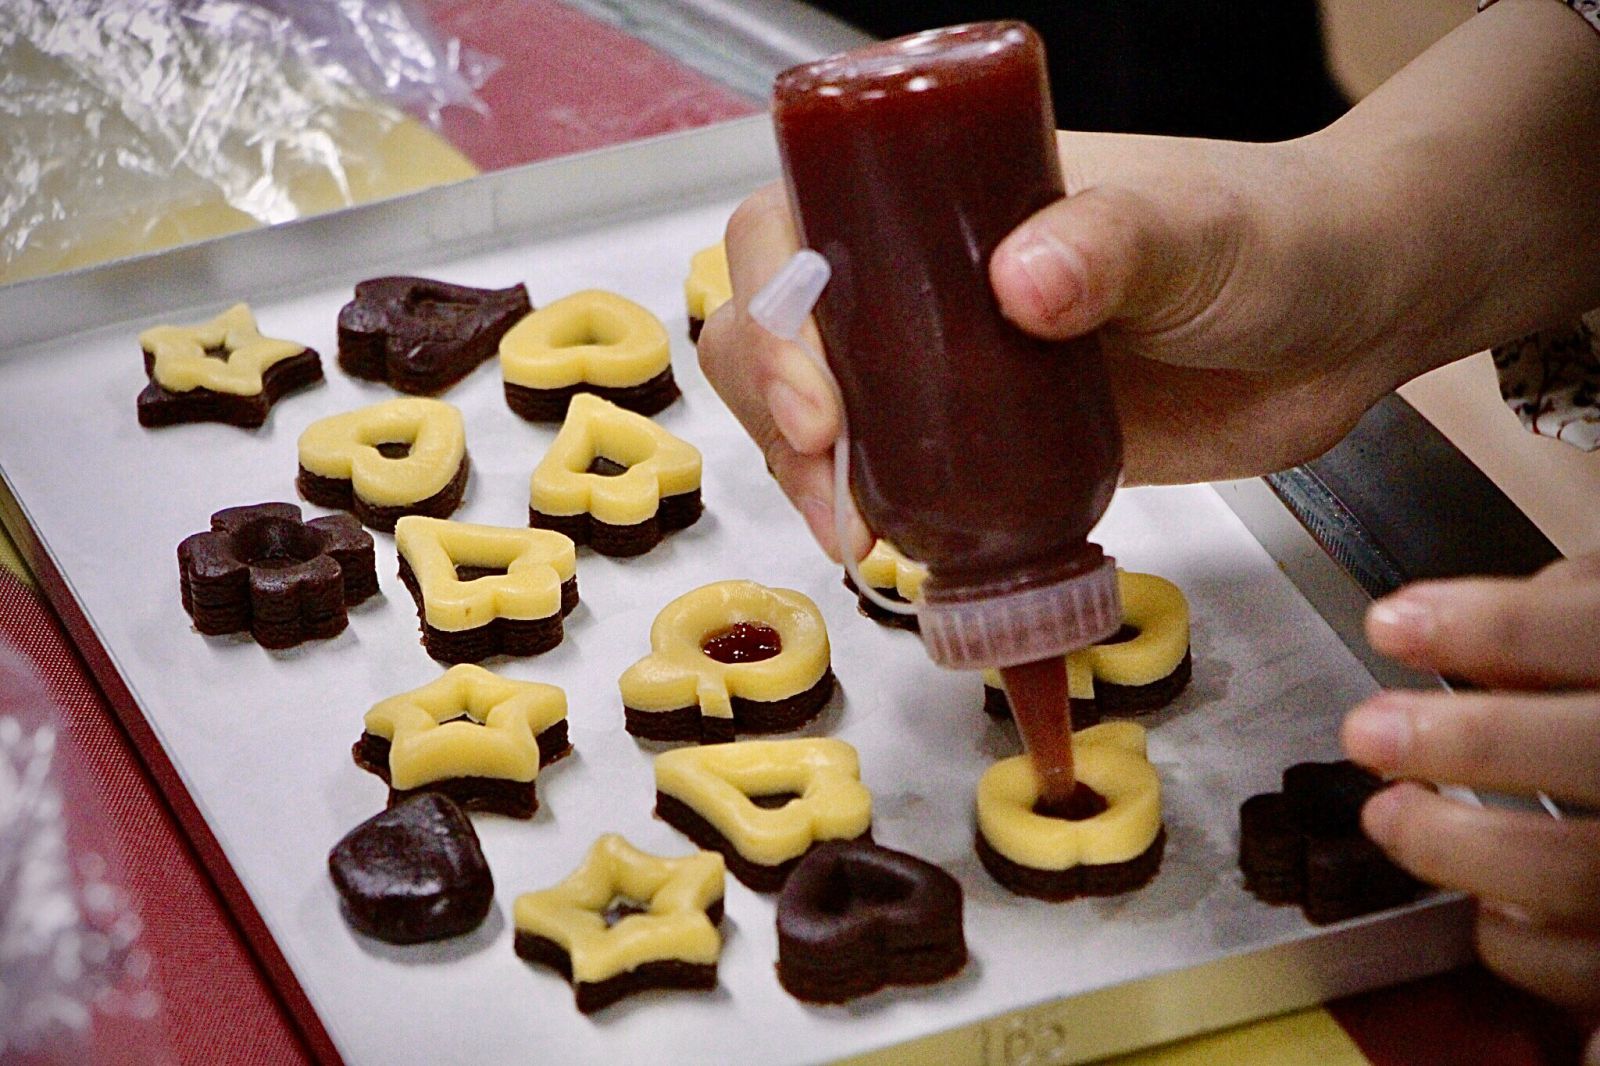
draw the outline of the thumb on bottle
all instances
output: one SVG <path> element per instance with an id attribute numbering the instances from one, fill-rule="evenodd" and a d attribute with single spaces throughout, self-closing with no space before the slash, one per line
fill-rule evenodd
<path id="1" fill-rule="evenodd" d="M 1029 218 L 1003 240 L 989 261 L 990 280 L 1004 314 L 1024 330 L 1048 339 L 1064 339 L 1084 334 L 1111 321 L 1137 319 L 1160 308 L 1162 301 L 1171 298 L 1188 255 L 1153 203 L 1134 192 L 1108 187 L 1094 187 L 1053 203 Z"/>

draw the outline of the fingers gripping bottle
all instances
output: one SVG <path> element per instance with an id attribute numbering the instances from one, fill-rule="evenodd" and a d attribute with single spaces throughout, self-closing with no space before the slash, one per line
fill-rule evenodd
<path id="1" fill-rule="evenodd" d="M 775 81 L 775 122 L 789 198 L 803 244 L 821 255 L 830 275 L 814 313 L 846 414 L 849 492 L 869 528 L 930 568 L 918 619 L 927 650 L 936 663 L 954 668 L 1000 667 L 1046 794 L 1073 788 L 1066 711 L 1065 654 L 1111 635 L 1121 622 L 1113 562 L 1087 536 L 1110 502 L 1121 467 L 1121 439 L 1097 337 L 1051 342 L 1025 334 L 1002 315 L 989 282 L 988 261 L 999 242 L 1027 217 L 1064 195 L 1040 39 L 1025 24 L 1001 21 L 934 30 L 788 69 Z"/>

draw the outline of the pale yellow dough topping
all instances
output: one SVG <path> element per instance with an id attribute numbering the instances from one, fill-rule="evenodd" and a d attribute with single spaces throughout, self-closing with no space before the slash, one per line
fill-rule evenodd
<path id="1" fill-rule="evenodd" d="M 731 718 L 733 696 L 765 702 L 787 699 L 816 685 L 830 665 L 830 649 L 823 617 L 814 602 L 798 591 L 767 587 L 751 581 L 731 580 L 705 585 L 670 602 L 658 615 L 651 628 L 651 653 L 628 668 L 619 680 L 624 706 L 642 711 L 665 711 L 698 704 L 703 716 Z M 702 651 L 704 641 L 740 622 L 764 624 L 777 632 L 782 646 L 778 655 L 762 661 L 725 664 L 713 659 Z"/>
<path id="2" fill-rule="evenodd" d="M 773 740 L 754 740 L 670 750 L 655 757 L 656 790 L 684 803 L 719 831 L 744 858 L 761 865 L 775 866 L 804 853 L 814 842 L 857 838 L 871 826 L 871 794 L 860 781 L 859 761 L 854 747 L 833 737 Z M 752 802 L 752 797 L 792 793 L 798 796 L 779 809 L 763 808 Z"/>
<path id="3" fill-rule="evenodd" d="M 405 791 L 437 781 L 460 777 L 483 777 L 519 782 L 535 781 L 541 764 L 537 736 L 567 717 L 567 701 L 563 690 L 552 685 L 503 678 L 477 665 L 459 664 L 428 685 L 376 703 L 365 715 L 365 731 L 392 741 L 389 762 L 392 788 Z"/>
<path id="4" fill-rule="evenodd" d="M 171 392 L 186 392 L 198 388 L 239 396 L 259 395 L 263 390 L 263 373 L 275 364 L 306 351 L 304 344 L 261 336 L 249 306 L 240 303 L 208 322 L 189 326 L 157 326 L 140 333 L 141 348 L 154 357 L 151 376 L 161 386 Z M 227 359 L 208 357 L 206 350 L 226 350 Z"/>
<path id="5" fill-rule="evenodd" d="M 732 296 L 731 278 L 725 245 L 719 242 L 693 254 L 690 261 L 690 271 L 684 286 L 688 318 L 704 321 Z"/>
<path id="6" fill-rule="evenodd" d="M 528 314 L 502 338 L 498 354 L 505 383 L 536 389 L 553 389 L 582 384 L 621 388 L 640 385 L 664 371 L 670 364 L 669 338 L 661 322 L 647 309 L 619 295 L 601 290 L 583 290 Z"/>
<path id="7" fill-rule="evenodd" d="M 907 558 L 886 540 L 879 539 L 875 541 L 870 552 L 858 565 L 863 578 L 876 589 L 893 589 L 905 600 L 914 601 L 920 598 L 922 587 L 927 577 L 927 569 L 925 565 Z"/>
<path id="8" fill-rule="evenodd" d="M 442 400 L 405 396 L 318 420 L 303 430 L 298 443 L 299 465 L 314 475 L 351 481 L 354 494 L 377 506 L 404 506 L 425 500 L 444 489 L 456 475 L 466 454 L 464 421 L 458 408 Z M 383 444 L 408 444 L 407 456 L 387 459 L 377 448 Z"/>
<path id="9" fill-rule="evenodd" d="M 469 524 L 408 514 L 400 518 L 395 527 L 396 549 L 410 566 L 420 588 L 426 622 L 434 628 L 452 632 L 479 627 L 497 618 L 528 620 L 553 617 L 561 610 L 561 585 L 576 575 L 576 552 L 571 539 L 553 531 Z M 457 566 L 497 569 L 507 572 L 464 582 L 457 579 Z"/>
<path id="10" fill-rule="evenodd" d="M 649 420 L 587 392 L 573 396 L 565 421 L 549 451 L 533 473 L 530 486 L 530 508 L 546 515 L 565 516 L 587 513 L 604 523 L 621 526 L 640 524 L 656 514 L 662 497 L 693 491 L 701 486 L 702 460 L 699 450 Z M 628 467 L 625 473 L 609 477 L 587 472 L 592 461 L 601 456 Z"/>
<path id="11" fill-rule="evenodd" d="M 1077 732 L 1072 739 L 1077 778 L 1107 801 L 1107 811 L 1077 822 L 1033 813 L 1039 794 L 1030 759 L 1025 754 L 996 763 L 981 777 L 977 789 L 977 820 L 980 831 L 996 852 L 1018 864 L 1038 870 L 1058 871 L 1081 865 L 1099 865 L 1129 861 L 1147 850 L 1161 829 L 1161 791 L 1159 779 L 1146 754 L 1144 728 L 1134 723 L 1114 720 Z"/>
<path id="12" fill-rule="evenodd" d="M 573 982 L 596 983 L 657 960 L 678 960 L 695 964 L 715 964 L 720 954 L 721 938 L 705 911 L 723 896 L 725 875 L 722 855 L 704 850 L 683 858 L 665 858 L 642 852 L 614 833 L 599 837 L 580 867 L 555 887 L 519 895 L 513 904 L 513 919 L 516 929 L 554 941 L 569 952 Z M 609 906 L 620 901 L 645 907 L 645 913 L 627 915 L 608 928 L 604 916 Z"/>
<path id="13" fill-rule="evenodd" d="M 1073 699 L 1093 699 L 1095 680 L 1123 686 L 1149 685 L 1170 676 L 1178 667 L 1189 650 L 1190 633 L 1188 604 L 1178 586 L 1156 575 L 1126 571 L 1117 572 L 1124 623 L 1140 630 L 1137 638 L 1117 644 L 1096 645 L 1067 655 L 1070 695 Z M 999 672 L 987 669 L 983 674 L 984 684 L 994 688 L 1002 687 Z"/>

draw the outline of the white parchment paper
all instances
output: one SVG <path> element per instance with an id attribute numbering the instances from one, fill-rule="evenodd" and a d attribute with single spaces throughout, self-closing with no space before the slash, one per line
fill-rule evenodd
<path id="1" fill-rule="evenodd" d="M 392 538 L 376 534 L 382 595 L 355 609 L 344 635 L 273 654 L 242 638 L 202 638 L 179 604 L 175 546 L 221 507 L 295 498 L 296 436 L 312 420 L 394 396 L 387 387 L 346 378 L 334 364 L 336 315 L 358 277 L 335 278 L 315 293 L 255 307 L 263 333 L 296 339 L 323 352 L 327 383 L 283 399 L 260 431 L 205 424 L 145 431 L 135 421 L 134 399 L 144 381 L 135 322 L 0 358 L 0 465 L 341 1050 L 351 1063 L 524 1062 L 814 1062 L 879 1047 L 1028 1006 L 1312 933 L 1295 909 L 1264 907 L 1242 891 L 1234 862 L 1238 804 L 1299 759 L 1337 757 L 1337 720 L 1374 682 L 1208 486 L 1122 491 L 1095 536 L 1124 567 L 1164 574 L 1185 589 L 1193 608 L 1194 683 L 1173 706 L 1148 718 L 1170 840 L 1160 877 L 1147 889 L 1120 898 L 1055 905 L 1015 898 L 990 881 L 972 852 L 972 788 L 990 762 L 1020 750 L 1013 730 L 982 714 L 980 679 L 932 667 L 914 636 L 867 621 L 765 471 L 759 455 L 700 375 L 687 335 L 681 286 L 691 252 L 718 239 L 731 204 L 714 204 L 461 260 L 405 264 L 408 271 L 481 287 L 526 282 L 536 307 L 584 287 L 610 288 L 646 305 L 667 323 L 684 398 L 657 418 L 705 452 L 705 518 L 641 559 L 613 560 L 580 551 L 581 606 L 567 619 L 567 639 L 546 656 L 487 664 L 511 676 L 558 684 L 568 692 L 574 754 L 539 777 L 540 813 L 530 822 L 474 815 L 496 882 L 496 907 L 480 931 L 449 943 L 398 949 L 357 936 L 343 922 L 325 864 L 332 843 L 383 805 L 386 787 L 349 757 L 371 703 L 433 680 L 443 669 L 421 650 L 413 602 L 398 580 Z M 801 590 L 819 602 L 829 625 L 841 692 L 807 733 L 837 735 L 856 745 L 874 801 L 875 838 L 946 866 L 964 885 L 972 962 L 959 978 L 932 989 L 880 994 L 846 1007 L 814 1008 L 793 1001 L 776 983 L 773 902 L 729 878 L 719 987 L 712 993 L 646 993 L 586 1019 L 561 977 L 515 958 L 508 915 L 516 894 L 561 880 L 605 830 L 662 854 L 686 854 L 688 840 L 653 817 L 652 751 L 623 732 L 617 676 L 648 649 L 648 626 L 661 605 L 701 583 L 737 576 Z M 525 526 L 529 475 L 556 431 L 522 422 L 507 409 L 492 361 L 444 396 L 464 411 L 473 471 L 461 520 Z M 224 308 L 191 306 L 175 291 L 169 322 L 195 322 Z"/>

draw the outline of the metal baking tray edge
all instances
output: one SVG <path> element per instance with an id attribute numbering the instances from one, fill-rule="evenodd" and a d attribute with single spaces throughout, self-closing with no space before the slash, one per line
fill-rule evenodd
<path id="1" fill-rule="evenodd" d="M 581 228 L 595 215 L 623 221 L 663 202 L 710 202 L 731 197 L 777 177 L 776 157 L 766 116 L 753 117 L 473 178 L 392 200 L 0 289 L 0 352 L 124 321 L 227 301 L 243 290 L 264 298 L 311 290 L 319 277 L 340 272 L 382 273 L 423 255 L 433 258 L 511 245 L 534 233 L 555 235 Z M 1393 983 L 1450 969 L 1471 959 L 1470 904 L 1458 894 L 1437 894 L 1406 908 L 1343 923 L 1314 938 L 1299 937 L 1058 1002 L 1029 1007 L 869 1054 L 856 1061 L 925 1061 L 1022 1064 L 1080 1062 L 1291 1010 L 1370 988 L 1371 959 L 1398 937 L 1416 946 L 1402 966 L 1388 965 L 1383 977 Z M 32 534 L 26 511 L 0 468 L 0 515 L 177 813 L 319 1060 L 339 1062 L 331 1040 L 172 767 L 52 559 Z M 1427 684 L 1373 658 L 1358 633 L 1365 596 L 1260 480 L 1216 485 L 1221 497 L 1381 684 Z"/>

